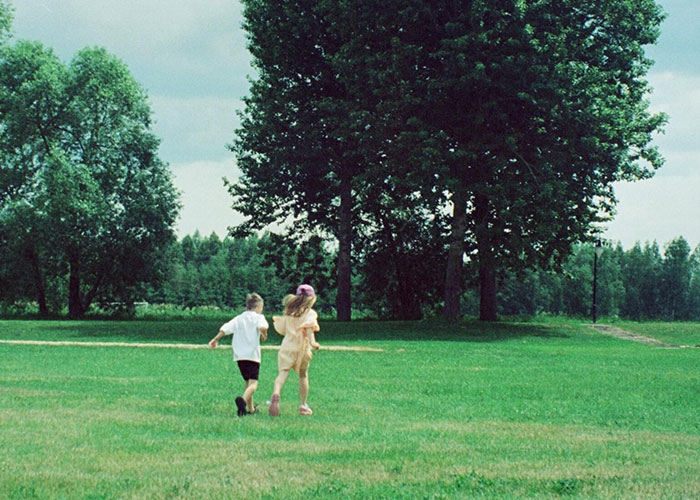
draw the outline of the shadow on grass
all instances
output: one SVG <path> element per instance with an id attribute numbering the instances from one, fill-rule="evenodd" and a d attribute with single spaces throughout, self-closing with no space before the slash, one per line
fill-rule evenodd
<path id="1" fill-rule="evenodd" d="M 322 332 L 323 338 L 340 341 L 347 340 L 377 341 L 382 340 L 421 341 L 431 340 L 438 341 L 487 342 L 498 342 L 531 337 L 550 338 L 566 338 L 570 336 L 561 325 L 547 325 L 503 322 L 487 323 L 474 320 L 465 320 L 453 323 L 437 319 L 408 322 L 394 321 L 378 322 L 345 322 L 327 321 L 322 324 Z"/>
<path id="2" fill-rule="evenodd" d="M 113 341 L 130 342 L 151 342 L 205 344 L 215 336 L 223 322 L 216 320 L 140 321 L 81 321 L 36 322 L 36 328 L 41 330 L 42 335 L 57 337 L 63 340 L 83 341 L 108 339 Z"/>
<path id="3" fill-rule="evenodd" d="M 318 338 L 321 343 L 369 341 L 427 341 L 498 342 L 536 337 L 541 338 L 570 338 L 568 325 L 564 324 L 515 323 L 509 322 L 486 323 L 474 320 L 467 320 L 451 323 L 436 318 L 419 321 L 365 321 L 339 322 L 332 320 L 321 320 Z M 100 340 L 130 342 L 152 342 L 205 344 L 216 334 L 225 320 L 219 319 L 187 319 L 189 320 L 143 321 L 14 321 L 2 323 L 1 338 L 27 338 L 47 340 L 68 340 L 81 341 Z M 267 345 L 275 345 L 281 343 L 282 338 L 271 329 Z M 8 329 L 18 333 L 13 335 Z"/>

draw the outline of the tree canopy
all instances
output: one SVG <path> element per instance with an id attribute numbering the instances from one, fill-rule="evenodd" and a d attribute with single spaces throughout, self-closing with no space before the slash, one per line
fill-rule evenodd
<path id="1" fill-rule="evenodd" d="M 0 238 L 3 242 L 3 257 L 21 272 L 23 278 L 15 282 L 20 294 L 32 289 L 43 314 L 66 299 L 70 317 L 81 317 L 94 300 L 129 304 L 142 283 L 159 277 L 160 251 L 174 239 L 172 228 L 180 205 L 167 167 L 157 156 L 159 141 L 151 131 L 151 114 L 145 93 L 131 75 L 124 63 L 101 48 L 87 48 L 78 52 L 66 66 L 53 52 L 37 42 L 20 41 L 3 49 L 0 61 L 0 157 L 2 164 L 0 183 Z M 66 279 L 65 299 L 57 299 L 59 284 Z M 2 293 L 14 293 L 12 285 Z"/>
<path id="2" fill-rule="evenodd" d="M 642 47 L 656 40 L 662 15 L 654 1 L 630 2 L 549 1 L 529 2 L 504 0 L 493 2 L 410 2 L 381 23 L 395 19 L 397 37 L 383 60 L 393 62 L 387 72 L 396 82 L 383 89 L 398 109 L 412 109 L 402 120 L 434 137 L 443 137 L 443 169 L 426 162 L 425 186 L 437 183 L 450 199 L 455 213 L 452 230 L 469 254 L 479 265 L 483 319 L 495 319 L 496 278 L 504 270 L 561 262 L 575 242 L 587 238 L 615 204 L 612 181 L 646 178 L 663 163 L 652 141 L 652 133 L 662 126 L 665 116 L 648 112 L 646 72 L 650 66 Z M 447 282 L 458 279 L 457 265 L 448 263 Z M 430 142 L 419 145 L 433 156 L 434 145 Z M 450 259 L 461 261 L 462 251 L 451 252 Z"/>
<path id="3" fill-rule="evenodd" d="M 615 202 L 612 182 L 647 178 L 664 163 L 651 139 L 665 121 L 664 115 L 649 112 L 647 73 L 651 63 L 644 55 L 644 46 L 656 42 L 663 13 L 654 0 L 566 0 L 426 1 L 364 0 L 360 2 L 245 1 L 249 45 L 258 69 L 234 148 L 243 176 L 231 189 L 237 209 L 250 216 L 254 228 L 293 217 L 295 228 L 319 225 L 339 240 L 339 264 L 364 235 L 389 242 L 387 249 L 401 239 L 402 213 L 424 226 L 418 234 L 433 234 L 432 247 L 443 257 L 446 316 L 459 316 L 465 254 L 478 265 L 482 319 L 496 319 L 497 282 L 505 272 L 560 264 L 576 242 L 591 238 L 598 224 L 612 213 Z M 451 207 L 452 220 L 446 218 L 445 207 Z"/>

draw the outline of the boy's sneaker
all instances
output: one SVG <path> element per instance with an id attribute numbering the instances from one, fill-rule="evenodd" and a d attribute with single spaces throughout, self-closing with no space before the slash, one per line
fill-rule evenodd
<path id="1" fill-rule="evenodd" d="M 235 401 L 237 408 L 237 413 L 239 417 L 243 416 L 247 414 L 247 408 L 246 410 L 247 405 L 245 401 L 242 397 L 238 396 L 235 400 Z"/>
<path id="2" fill-rule="evenodd" d="M 312 415 L 313 413 L 312 409 L 307 405 L 309 404 L 304 404 L 299 406 L 299 414 L 302 415 Z"/>
<path id="3" fill-rule="evenodd" d="M 275 416 L 279 416 L 280 412 L 280 404 L 279 406 L 280 399 L 280 395 L 278 394 L 274 394 L 271 396 L 271 400 L 269 410 L 269 415 L 275 417 Z"/>
<path id="4" fill-rule="evenodd" d="M 247 411 L 246 414 L 248 415 L 259 414 L 259 408 L 257 404 L 256 406 L 255 404 L 254 409 L 251 413 L 251 411 Z"/>

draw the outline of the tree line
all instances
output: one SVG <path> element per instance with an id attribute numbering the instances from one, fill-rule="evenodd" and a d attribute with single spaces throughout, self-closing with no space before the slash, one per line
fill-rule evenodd
<path id="1" fill-rule="evenodd" d="M 383 318 L 417 319 L 440 312 L 450 320 L 472 311 L 472 298 L 478 299 L 478 317 L 494 321 L 500 311 L 519 310 L 508 291 L 533 279 L 550 280 L 584 250 L 614 209 L 613 181 L 649 178 L 664 162 L 651 140 L 666 118 L 649 110 L 647 72 L 651 65 L 642 48 L 658 39 L 663 12 L 653 0 L 434 1 L 422 0 L 243 0 L 248 45 L 256 71 L 231 148 L 242 176 L 227 183 L 234 209 L 248 218 L 223 241 L 192 236 L 177 242 L 172 231 L 180 205 L 166 164 L 160 159 L 146 95 L 123 62 L 99 47 L 82 49 L 66 64 L 39 42 L 10 40 L 12 13 L 7 0 L 0 0 L 0 305 L 34 301 L 43 315 L 66 309 L 71 317 L 82 317 L 92 306 L 129 308 L 136 300 L 168 301 L 187 307 L 198 304 L 236 304 L 243 288 L 255 288 L 274 301 L 301 281 L 312 281 L 327 302 L 319 304 L 344 321 L 361 309 Z M 274 226 L 286 228 L 284 234 L 259 233 Z M 555 311 L 557 307 L 537 305 L 534 310 Z"/>
<path id="2" fill-rule="evenodd" d="M 620 244 L 605 248 L 598 260 L 597 273 L 597 313 L 602 316 L 618 317 L 635 321 L 654 320 L 674 321 L 679 320 L 700 321 L 700 246 L 692 251 L 685 238 L 679 237 L 667 244 L 663 251 L 656 242 L 635 245 L 625 251 Z M 590 317 L 592 310 L 594 244 L 576 245 L 574 252 L 562 268 L 560 273 L 544 272 L 540 270 L 528 271 L 523 276 L 504 280 L 499 290 L 500 305 L 503 314 L 535 314 L 542 313 L 559 314 L 578 317 Z"/>
<path id="3" fill-rule="evenodd" d="M 169 277 L 159 288 L 150 288 L 144 298 L 153 303 L 165 302 L 185 308 L 212 306 L 239 309 L 247 293 L 258 291 L 266 301 L 266 309 L 273 311 L 280 309 L 283 296 L 293 291 L 299 282 L 311 282 L 320 296 L 316 307 L 326 316 L 335 316 L 335 266 L 338 253 L 317 237 L 301 248 L 292 240 L 273 233 L 238 239 L 220 239 L 215 233 L 205 238 L 196 233 L 185 237 L 172 247 L 168 260 L 171 264 Z M 640 320 L 700 320 L 700 247 L 692 251 L 686 240 L 680 236 L 661 249 L 656 242 L 635 245 L 626 250 L 619 244 L 604 247 L 597 264 L 597 312 L 601 316 Z M 558 271 L 537 268 L 506 274 L 498 281 L 498 314 L 533 316 L 543 314 L 590 317 L 592 312 L 593 264 L 595 245 L 587 243 L 577 245 Z M 417 319 L 438 315 L 444 306 L 439 283 L 416 283 L 414 289 L 406 291 L 412 302 L 410 310 L 402 307 L 408 300 L 402 298 L 394 280 L 385 278 L 383 287 L 378 285 L 378 276 L 386 270 L 385 264 L 369 264 L 353 275 L 353 316 L 380 319 Z M 478 268 L 472 263 L 467 263 L 465 290 L 460 301 L 460 315 L 477 316 L 479 311 Z M 434 263 L 417 260 L 410 269 L 417 274 L 434 272 Z M 447 258 L 445 248 L 441 258 Z"/>

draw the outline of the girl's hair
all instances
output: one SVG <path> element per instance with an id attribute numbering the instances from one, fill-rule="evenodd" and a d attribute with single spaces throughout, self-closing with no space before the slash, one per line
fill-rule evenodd
<path id="1" fill-rule="evenodd" d="M 264 302 L 262 298 L 259 294 L 255 293 L 252 293 L 247 295 L 246 300 L 246 309 L 249 310 L 254 310 L 259 304 L 263 304 Z"/>
<path id="2" fill-rule="evenodd" d="M 316 300 L 316 296 L 302 295 L 296 295 L 288 294 L 283 300 L 284 310 L 284 314 L 288 316 L 300 317 L 308 311 L 314 304 Z"/>

